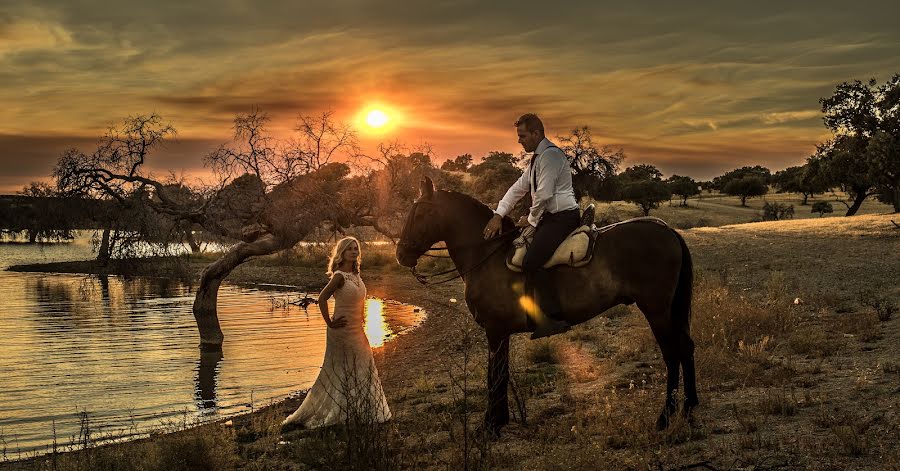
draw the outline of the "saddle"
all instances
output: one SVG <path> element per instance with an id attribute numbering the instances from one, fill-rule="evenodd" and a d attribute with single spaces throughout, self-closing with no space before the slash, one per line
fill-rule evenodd
<path id="1" fill-rule="evenodd" d="M 569 265 L 575 267 L 583 266 L 591 261 L 593 250 L 593 246 L 597 230 L 593 223 L 595 210 L 593 203 L 583 210 L 580 226 L 567 236 L 543 267 L 547 268 L 558 265 Z M 510 270 L 517 272 L 522 272 L 522 263 L 533 236 L 533 232 L 528 231 L 514 241 L 514 248 L 507 258 L 507 265 Z"/>
<path id="2" fill-rule="evenodd" d="M 544 264 L 544 268 L 562 265 L 568 265 L 574 267 L 581 267 L 588 264 L 592 260 L 595 242 L 601 234 L 621 224 L 638 220 L 644 220 L 657 223 L 669 227 L 664 221 L 655 217 L 639 217 L 597 228 L 593 223 L 594 211 L 594 204 L 585 209 L 581 221 L 582 225 L 567 236 L 548 261 Z M 522 272 L 522 264 L 533 234 L 524 234 L 514 241 L 514 248 L 506 260 L 509 269 L 516 272 Z"/>

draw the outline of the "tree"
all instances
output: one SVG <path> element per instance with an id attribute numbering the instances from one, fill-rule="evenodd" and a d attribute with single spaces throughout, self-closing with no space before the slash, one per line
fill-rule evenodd
<path id="1" fill-rule="evenodd" d="M 832 213 L 833 209 L 832 205 L 826 201 L 818 201 L 813 204 L 811 210 L 812 213 L 819 213 L 821 218 L 826 213 Z"/>
<path id="2" fill-rule="evenodd" d="M 157 189 L 163 185 L 149 178 L 144 168 L 148 156 L 167 139 L 176 134 L 175 128 L 164 122 L 158 114 L 129 116 L 117 127 L 110 127 L 102 138 L 96 150 L 89 155 L 75 149 L 69 149 L 59 159 L 53 172 L 59 194 L 68 197 L 81 197 L 109 201 L 113 205 L 106 205 L 107 211 L 94 215 L 102 230 L 93 237 L 98 254 L 97 260 L 104 265 L 113 256 L 137 252 L 135 245 L 149 238 L 140 231 L 155 227 L 147 222 L 148 215 L 142 205 L 151 204 L 151 200 L 147 197 L 146 188 L 151 182 L 157 184 Z"/>
<path id="3" fill-rule="evenodd" d="M 503 196 L 507 190 L 522 174 L 523 170 L 517 166 L 519 158 L 510 153 L 493 151 L 483 157 L 480 163 L 471 167 L 468 172 L 473 178 L 471 185 L 471 191 L 474 197 L 487 204 L 496 204 Z"/>
<path id="4" fill-rule="evenodd" d="M 672 194 L 670 187 L 663 181 L 661 172 L 652 165 L 642 164 L 628 168 L 617 177 L 621 188 L 621 198 L 638 206 L 647 217 L 651 210 L 658 208 L 661 202 L 669 200 Z"/>
<path id="5" fill-rule="evenodd" d="M 777 172 L 772 177 L 772 183 L 776 188 L 778 193 L 798 193 L 802 194 L 803 198 L 801 205 L 807 205 L 809 196 L 816 194 L 823 193 L 828 189 L 827 185 L 821 177 L 806 166 L 793 166 Z"/>
<path id="6" fill-rule="evenodd" d="M 700 192 L 699 184 L 691 178 L 684 176 L 674 175 L 667 180 L 672 194 L 679 195 L 682 199 L 681 206 L 687 206 L 687 199 L 692 196 L 698 195 Z"/>
<path id="7" fill-rule="evenodd" d="M 724 188 L 730 181 L 740 179 L 744 177 L 751 176 L 757 177 L 762 180 L 764 184 L 768 184 L 772 176 L 770 171 L 768 168 L 757 165 L 752 167 L 746 166 L 727 172 L 721 176 L 714 178 L 712 182 L 714 189 L 724 192 Z"/>
<path id="8" fill-rule="evenodd" d="M 729 180 L 723 189 L 723 193 L 734 196 L 739 196 L 741 200 L 741 206 L 746 206 L 746 199 L 752 197 L 760 196 L 764 195 L 768 192 L 768 188 L 764 181 L 759 176 L 745 176 L 738 179 Z"/>
<path id="9" fill-rule="evenodd" d="M 848 193 L 849 201 L 844 203 L 847 208 L 847 217 L 856 214 L 864 200 L 869 196 L 878 195 L 882 201 L 890 202 L 896 211 L 900 211 L 900 152 L 897 148 L 900 141 L 900 75 L 895 75 L 880 87 L 874 78 L 865 83 L 858 80 L 839 84 L 831 96 L 820 100 L 826 126 L 834 134 L 832 139 L 818 146 L 815 158 L 821 166 L 822 173 L 829 184 L 840 187 Z"/>
<path id="10" fill-rule="evenodd" d="M 27 234 L 30 243 L 70 240 L 74 238 L 74 228 L 71 211 L 63 210 L 61 200 L 54 188 L 44 182 L 32 182 L 17 193 L 23 196 L 29 197 L 31 202 L 24 214 L 20 214 L 17 222 L 11 225 L 24 230 Z"/>
<path id="11" fill-rule="evenodd" d="M 463 154 L 458 156 L 454 159 L 445 161 L 441 166 L 441 170 L 447 171 L 451 171 L 466 172 L 472 164 L 473 158 L 471 154 Z"/>
<path id="12" fill-rule="evenodd" d="M 220 349 L 224 337 L 217 316 L 217 296 L 219 286 L 232 270 L 249 259 L 291 248 L 319 225 L 329 221 L 341 221 L 364 215 L 350 213 L 360 208 L 348 202 L 346 181 L 349 174 L 349 166 L 330 161 L 339 155 L 357 155 L 356 136 L 345 126 L 334 124 L 328 112 L 316 117 L 300 117 L 295 138 L 285 142 L 275 140 L 267 132 L 268 117 L 257 109 L 237 116 L 234 121 L 234 140 L 210 153 L 204 160 L 218 178 L 216 184 L 208 187 L 201 197 L 186 197 L 175 182 L 168 184 L 152 178 L 145 167 L 149 152 L 175 130 L 156 115 L 131 117 L 120 128 L 111 130 L 96 152 L 90 155 L 68 151 L 57 164 L 55 174 L 59 187 L 71 191 L 89 192 L 127 205 L 132 201 L 139 201 L 158 215 L 164 216 L 186 226 L 197 225 L 230 241 L 235 241 L 221 257 L 206 267 L 202 273 L 193 308 L 203 348 Z"/>
<path id="13" fill-rule="evenodd" d="M 573 129 L 568 136 L 558 136 L 558 140 L 563 151 L 566 155 L 573 173 L 573 188 L 575 192 L 576 200 L 587 194 L 597 199 L 602 199 L 603 187 L 605 182 L 616 174 L 621 163 L 626 157 L 622 149 L 614 150 L 608 146 L 599 147 L 593 141 L 589 126 Z"/>

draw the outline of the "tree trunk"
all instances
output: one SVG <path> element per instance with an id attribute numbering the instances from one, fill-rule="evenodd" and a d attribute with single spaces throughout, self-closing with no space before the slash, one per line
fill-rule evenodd
<path id="1" fill-rule="evenodd" d="M 742 194 L 741 199 L 741 205 L 742 207 L 746 207 L 746 202 L 747 196 L 743 196 Z"/>
<path id="2" fill-rule="evenodd" d="M 185 238 L 193 254 L 197 254 L 201 252 L 201 248 L 199 243 L 196 240 L 193 235 L 193 231 L 187 230 L 185 233 Z"/>
<path id="3" fill-rule="evenodd" d="M 270 254 L 293 246 L 303 236 L 287 241 L 268 234 L 252 242 L 241 242 L 231 247 L 225 255 L 205 268 L 201 276 L 200 285 L 197 291 L 193 307 L 193 311 L 201 339 L 200 348 L 206 350 L 220 350 L 224 338 L 217 315 L 217 300 L 218 290 L 223 280 L 238 266 L 252 257 Z"/>
<path id="4" fill-rule="evenodd" d="M 809 194 L 807 193 L 802 193 L 803 195 L 803 199 L 801 205 L 806 205 L 809 203 L 807 202 Z"/>
<path id="5" fill-rule="evenodd" d="M 110 258 L 110 233 L 111 231 L 108 227 L 103 229 L 103 232 L 100 245 L 98 249 L 97 261 L 103 266 L 107 264 Z"/>
<path id="6" fill-rule="evenodd" d="M 893 191 L 893 196 L 892 201 L 894 212 L 896 213 L 900 212 L 900 188 L 894 188 Z"/>
<path id="7" fill-rule="evenodd" d="M 38 232 L 29 230 L 28 232 L 29 242 L 31 243 L 35 243 L 37 239 Z"/>
<path id="8" fill-rule="evenodd" d="M 850 205 L 845 216 L 851 216 L 855 215 L 868 195 L 864 192 L 857 192 L 852 205 Z"/>

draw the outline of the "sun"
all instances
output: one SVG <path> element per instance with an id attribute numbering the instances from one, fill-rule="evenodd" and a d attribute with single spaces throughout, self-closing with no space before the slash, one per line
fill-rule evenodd
<path id="1" fill-rule="evenodd" d="M 384 127 L 390 120 L 387 114 L 383 111 L 379 109 L 373 109 L 367 113 L 366 118 L 366 122 L 371 128 L 378 129 Z"/>

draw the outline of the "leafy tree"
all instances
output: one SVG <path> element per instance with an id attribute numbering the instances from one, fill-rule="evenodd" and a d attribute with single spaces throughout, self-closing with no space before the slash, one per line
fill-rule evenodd
<path id="1" fill-rule="evenodd" d="M 662 180 L 662 174 L 655 166 L 645 164 L 628 167 L 618 178 L 621 189 L 621 198 L 638 206 L 647 217 L 651 210 L 658 208 L 660 203 L 671 198 L 672 193 L 668 184 Z"/>
<path id="2" fill-rule="evenodd" d="M 70 240 L 74 238 L 74 224 L 72 211 L 68 211 L 63 208 L 63 203 L 54 188 L 44 182 L 32 182 L 17 193 L 28 198 L 29 202 L 23 209 L 15 214 L 17 221 L 6 221 L 5 228 L 13 228 L 13 232 L 25 231 L 30 243 Z"/>
<path id="3" fill-rule="evenodd" d="M 812 213 L 819 213 L 821 218 L 826 213 L 832 213 L 833 209 L 832 205 L 826 201 L 818 201 L 813 204 L 811 210 Z"/>
<path id="4" fill-rule="evenodd" d="M 614 150 L 609 146 L 599 146 L 593 142 L 590 127 L 584 126 L 573 130 L 567 136 L 557 136 L 561 149 L 566 155 L 573 173 L 573 187 L 577 200 L 588 194 L 596 199 L 604 199 L 605 187 L 618 170 L 621 163 L 626 158 L 622 149 Z"/>
<path id="5" fill-rule="evenodd" d="M 678 195 L 682 198 L 681 206 L 687 206 L 687 199 L 692 196 L 698 195 L 700 192 L 699 184 L 691 178 L 686 176 L 672 175 L 667 181 L 673 194 Z"/>
<path id="6" fill-rule="evenodd" d="M 732 179 L 723 187 L 723 193 L 734 196 L 739 196 L 741 200 L 741 206 L 746 206 L 746 199 L 752 197 L 760 196 L 764 195 L 768 192 L 768 188 L 763 179 L 757 176 L 748 175 L 737 179 Z"/>
<path id="7" fill-rule="evenodd" d="M 895 75 L 880 87 L 873 78 L 865 83 L 858 80 L 839 84 L 831 96 L 820 100 L 825 124 L 834 134 L 833 138 L 819 146 L 814 159 L 819 163 L 821 172 L 829 184 L 840 187 L 849 194 L 846 216 L 856 215 L 864 199 L 877 194 L 881 200 L 892 204 L 895 211 L 900 211 L 900 152 L 900 75 Z"/>
<path id="8" fill-rule="evenodd" d="M 488 155 L 483 157 L 480 163 L 471 167 L 469 173 L 472 177 L 471 188 L 472 194 L 481 201 L 487 204 L 496 204 L 503 196 L 507 190 L 522 174 L 522 169 L 518 167 L 519 157 L 505 152 L 492 151 Z"/>
<path id="9" fill-rule="evenodd" d="M 463 154 L 458 156 L 454 159 L 445 161 L 441 166 L 441 170 L 448 171 L 466 172 L 472 164 L 473 158 L 471 154 Z"/>
<path id="10" fill-rule="evenodd" d="M 757 165 L 752 167 L 746 166 L 728 172 L 719 177 L 715 177 L 712 182 L 714 189 L 724 192 L 725 187 L 730 181 L 740 179 L 749 176 L 753 176 L 759 178 L 764 184 L 768 184 L 772 176 L 770 171 L 768 168 Z"/>
<path id="11" fill-rule="evenodd" d="M 807 165 L 799 166 L 790 167 L 775 173 L 772 178 L 772 182 L 779 193 L 797 193 L 802 194 L 803 198 L 801 205 L 807 205 L 809 196 L 816 194 L 823 193 L 828 189 L 827 185 L 823 179 L 813 171 L 810 171 Z"/>

